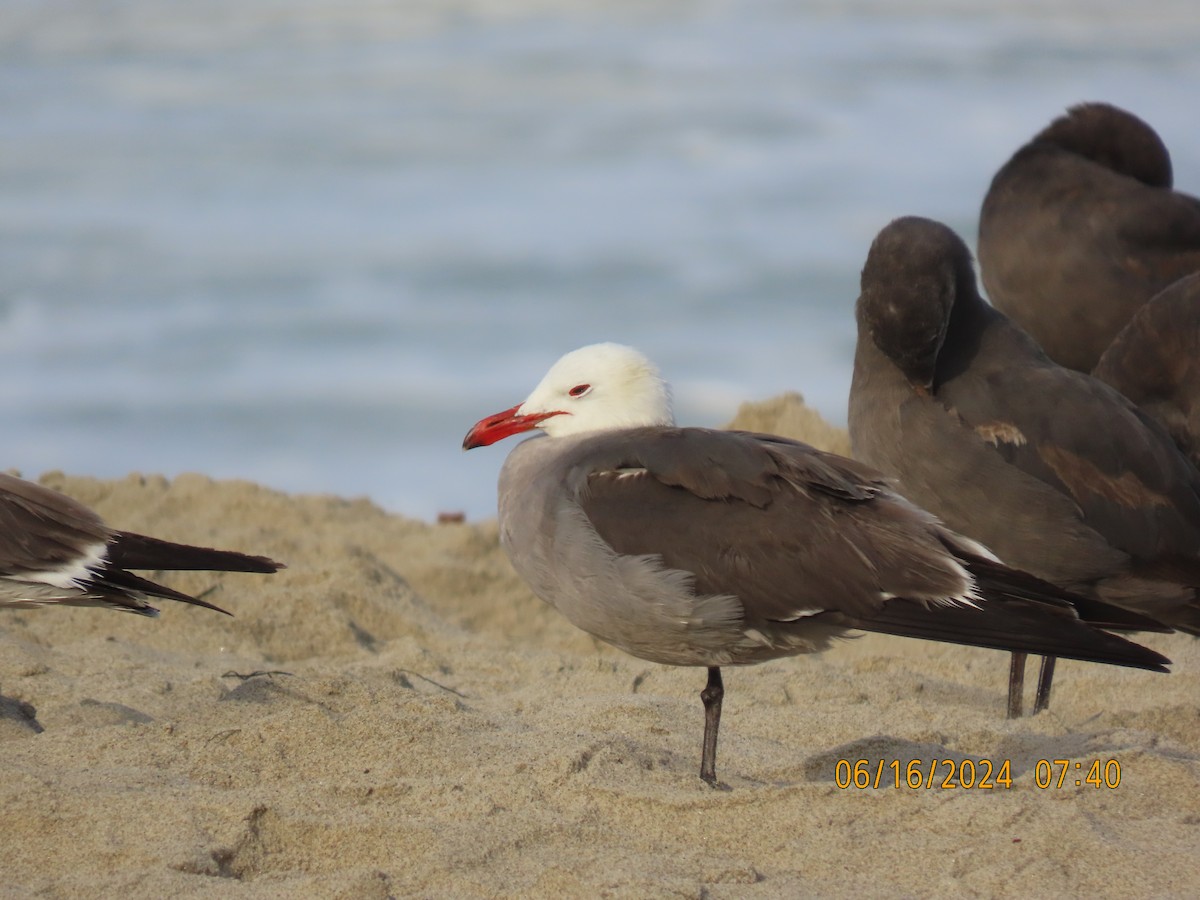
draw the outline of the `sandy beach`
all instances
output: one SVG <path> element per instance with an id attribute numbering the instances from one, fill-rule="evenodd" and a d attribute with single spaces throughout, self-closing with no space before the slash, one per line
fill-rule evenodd
<path id="1" fill-rule="evenodd" d="M 273 577 L 180 572 L 162 580 L 232 611 L 234 618 L 165 601 L 158 620 L 91 609 L 0 610 L 0 742 L 3 752 L 0 897 L 663 897 L 1195 895 L 1200 889 L 1195 857 L 1200 832 L 1200 644 L 1182 635 L 1142 637 L 1175 661 L 1170 676 L 1062 661 L 1050 712 L 1013 722 L 1004 719 L 1007 654 L 875 635 L 846 641 L 827 654 L 728 670 L 718 773 L 731 790 L 714 791 L 698 779 L 704 673 L 635 660 L 588 637 L 528 593 L 499 549 L 495 521 L 431 524 L 388 514 L 366 499 L 285 495 L 250 483 L 136 475 L 110 482 L 48 473 L 40 481 L 92 505 L 113 527 L 272 556 L 290 567 Z M 795 435 L 846 452 L 845 438 L 789 396 L 742 411 L 737 424 Z M 941 787 L 949 763 L 925 786 L 934 760 L 1009 770 L 1012 787 Z M 861 759 L 877 787 L 842 787 L 849 764 Z M 894 786 L 914 759 L 921 787 Z M 1102 786 L 1085 783 L 1095 761 Z"/>

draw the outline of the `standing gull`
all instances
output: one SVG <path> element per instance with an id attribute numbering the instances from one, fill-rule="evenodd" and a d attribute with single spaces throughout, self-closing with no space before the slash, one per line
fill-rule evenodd
<path id="1" fill-rule="evenodd" d="M 516 570 L 537 594 L 583 630 L 635 656 L 667 665 L 706 666 L 705 724 L 700 777 L 715 786 L 715 757 L 723 689 L 720 668 L 824 650 L 834 638 L 857 629 L 988 647 L 1048 653 L 1162 671 L 1164 657 L 1079 621 L 1066 593 L 1001 564 L 980 544 L 958 535 L 890 489 L 887 480 L 862 464 L 778 436 L 674 427 L 668 388 L 646 357 L 617 344 L 597 344 L 567 354 L 554 365 L 524 403 L 479 421 L 463 440 L 467 450 L 538 428 L 545 436 L 523 441 L 509 455 L 499 476 L 500 539 Z"/>
<path id="2" fill-rule="evenodd" d="M 1167 148 L 1152 127 L 1125 110 L 1101 102 L 1076 105 L 1021 147 L 996 174 L 985 197 L 980 214 L 978 250 L 983 283 L 993 304 L 1029 333 L 1056 363 L 1089 373 L 1105 349 L 1143 303 L 1183 275 L 1200 270 L 1200 199 L 1173 190 L 1172 164 Z"/>
<path id="3" fill-rule="evenodd" d="M 1200 474 L 1183 458 L 1164 431 L 1108 385 L 1052 363 L 1029 336 L 979 297 L 969 250 L 955 233 L 940 223 L 911 216 L 893 221 L 874 239 L 863 270 L 856 312 L 858 335 L 849 409 L 849 427 L 855 456 L 900 480 L 900 490 L 957 530 L 987 545 L 1008 563 L 1069 590 L 1130 610 L 1135 616 L 1123 623 L 1111 618 L 1111 610 L 1079 606 L 1081 616 L 1115 627 L 1153 629 L 1156 622 L 1200 634 Z M 1015 658 L 1010 689 L 1010 715 L 1019 715 L 1022 657 Z M 1047 703 L 1053 667 L 1045 669 L 1035 712 Z"/>
<path id="4" fill-rule="evenodd" d="M 43 486 L 6 474 L 0 474 L 0 607 L 28 608 L 46 605 L 99 606 L 151 616 L 159 614 L 148 598 L 170 599 L 226 613 L 215 605 L 132 574 L 129 570 L 191 570 L 272 573 L 284 566 L 264 557 L 174 543 L 110 528 L 89 508 L 71 498 Z"/>

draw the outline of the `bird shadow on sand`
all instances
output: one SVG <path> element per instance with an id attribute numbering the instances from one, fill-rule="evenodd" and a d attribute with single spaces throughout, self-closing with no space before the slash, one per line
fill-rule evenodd
<path id="1" fill-rule="evenodd" d="M 36 708 L 30 703 L 0 694 L 0 737 L 12 737 L 32 735 L 44 732 L 44 727 L 38 722 Z"/>

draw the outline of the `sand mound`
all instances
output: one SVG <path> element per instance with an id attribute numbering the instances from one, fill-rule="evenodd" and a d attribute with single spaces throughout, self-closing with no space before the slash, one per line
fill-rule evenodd
<path id="1" fill-rule="evenodd" d="M 846 642 L 829 654 L 728 671 L 719 773 L 732 791 L 714 792 L 698 780 L 703 673 L 645 664 L 599 644 L 534 599 L 512 573 L 497 544 L 495 522 L 430 525 L 387 514 L 366 500 L 284 495 L 249 483 L 133 476 L 110 482 L 50 474 L 43 481 L 92 505 L 115 527 L 269 555 L 290 565 L 276 576 L 184 572 L 164 579 L 232 610 L 234 619 L 168 602 L 157 620 L 99 610 L 0 611 L 0 741 L 5 761 L 0 829 L 5 895 L 163 897 L 609 896 L 762 897 L 870 894 L 1018 896 L 1064 893 L 1188 895 L 1199 887 L 1192 860 L 1200 833 L 1200 655 L 1191 637 L 1146 637 L 1177 662 L 1169 677 L 1063 661 L 1051 713 L 1013 723 L 1003 720 L 1006 655 L 874 635 Z M 795 398 L 783 398 L 738 424 L 845 449 L 844 435 L 788 430 L 811 415 Z M 1012 788 L 942 788 L 948 763 L 924 786 L 933 760 L 1008 767 Z M 883 775 L 878 789 L 839 786 L 858 758 Z M 1111 779 L 1120 764 L 1119 786 L 1078 785 L 1096 760 Z M 906 774 L 913 759 L 921 788 L 894 787 L 891 762 Z M 1053 763 L 1072 761 L 1061 788 Z"/>

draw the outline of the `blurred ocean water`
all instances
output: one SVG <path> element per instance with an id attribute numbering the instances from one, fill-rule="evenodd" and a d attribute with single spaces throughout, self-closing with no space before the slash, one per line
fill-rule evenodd
<path id="1" fill-rule="evenodd" d="M 844 423 L 858 273 L 873 235 L 894 216 L 913 213 L 944 219 L 973 244 L 979 204 L 992 174 L 1017 146 L 1072 103 L 1103 98 L 1150 121 L 1171 148 L 1179 187 L 1200 194 L 1200 142 L 1194 112 L 1200 87 L 1200 13 L 1193 2 L 906 2 L 430 0 L 203 0 L 185 5 L 146 0 L 0 0 L 0 364 L 6 466 L 32 477 L 49 468 L 107 477 L 138 471 L 250 478 L 282 489 L 369 496 L 390 509 L 423 518 L 458 509 L 475 518 L 493 514 L 495 477 L 507 446 L 461 454 L 461 436 L 479 417 L 519 402 L 561 352 L 601 339 L 633 343 L 651 354 L 674 384 L 680 421 L 714 426 L 732 417 L 738 402 L 797 389 L 830 419 Z"/>

